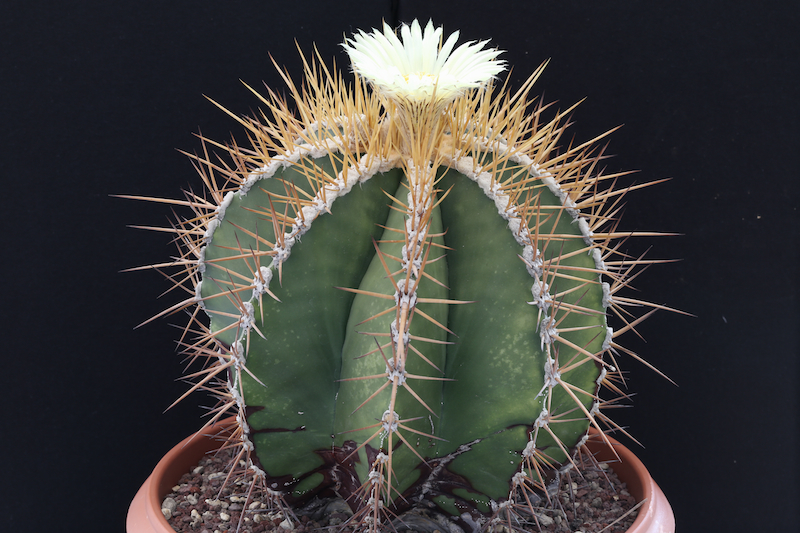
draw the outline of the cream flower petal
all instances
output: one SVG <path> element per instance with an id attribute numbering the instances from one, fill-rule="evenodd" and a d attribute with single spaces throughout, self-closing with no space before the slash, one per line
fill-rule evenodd
<path id="1" fill-rule="evenodd" d="M 460 32 L 455 32 L 442 43 L 443 29 L 434 27 L 430 20 L 423 29 L 415 19 L 410 25 L 403 24 L 399 30 L 400 37 L 385 23 L 382 32 L 374 29 L 371 34 L 361 31 L 343 44 L 351 60 L 355 71 L 372 84 L 374 88 L 389 98 L 416 101 L 432 100 L 434 93 L 438 104 L 452 100 L 470 89 L 482 86 L 505 69 L 505 62 L 497 59 L 502 51 L 484 48 L 489 41 L 470 41 L 455 48 Z"/>

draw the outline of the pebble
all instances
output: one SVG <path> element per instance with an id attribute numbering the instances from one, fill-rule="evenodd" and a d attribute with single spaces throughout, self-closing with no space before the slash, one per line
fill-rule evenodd
<path id="1" fill-rule="evenodd" d="M 177 502 L 172 498 L 168 497 L 162 502 L 161 511 L 164 516 L 168 521 L 172 517 L 175 510 L 177 506 Z"/>
<path id="2" fill-rule="evenodd" d="M 166 497 L 162 503 L 162 510 L 167 508 L 170 512 L 175 510 L 177 506 L 177 501 L 170 497 Z"/>
<path id="3" fill-rule="evenodd" d="M 286 530 L 290 531 L 294 529 L 294 526 L 287 518 L 280 523 L 280 527 Z"/>

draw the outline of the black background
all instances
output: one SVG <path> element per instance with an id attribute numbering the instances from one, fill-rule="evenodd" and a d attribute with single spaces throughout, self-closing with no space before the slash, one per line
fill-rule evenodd
<path id="1" fill-rule="evenodd" d="M 575 135 L 582 141 L 620 124 L 625 126 L 611 137 L 609 170 L 640 169 L 637 181 L 672 177 L 672 181 L 630 196 L 624 227 L 684 234 L 631 246 L 653 246 L 652 257 L 681 258 L 682 262 L 653 267 L 635 283 L 645 298 L 693 312 L 698 318 L 659 313 L 639 328 L 648 343 L 629 337 L 626 342 L 676 381 L 678 388 L 633 361 L 627 365 L 636 405 L 617 416 L 646 447 L 632 445 L 672 502 L 680 531 L 797 531 L 798 517 L 798 303 L 797 299 L 798 185 L 798 9 L 790 2 L 674 1 L 670 2 L 402 1 L 274 2 L 30 1 L 5 3 L 0 21 L 0 144 L 3 191 L 0 314 L 4 365 L 0 521 L 8 531 L 123 531 L 127 505 L 163 452 L 197 428 L 205 397 L 195 397 L 163 415 L 162 411 L 182 392 L 180 359 L 172 353 L 177 332 L 166 319 L 136 330 L 132 327 L 175 301 L 174 296 L 155 299 L 169 284 L 154 272 L 118 274 L 120 269 L 164 260 L 174 252 L 167 236 L 126 228 L 127 224 L 164 225 L 169 214 L 166 207 L 112 198 L 111 193 L 179 197 L 181 188 L 199 185 L 189 162 L 174 149 L 197 150 L 192 131 L 225 141 L 238 126 L 202 97 L 207 94 L 241 115 L 255 109 L 257 101 L 238 81 L 281 87 L 268 53 L 295 77 L 301 73 L 294 39 L 307 53 L 315 42 L 323 57 L 348 65 L 339 43 L 356 29 L 429 17 L 468 40 L 490 38 L 513 67 L 512 84 L 519 84 L 543 59 L 552 59 L 537 87 L 564 107 L 586 96 L 575 115 Z"/>

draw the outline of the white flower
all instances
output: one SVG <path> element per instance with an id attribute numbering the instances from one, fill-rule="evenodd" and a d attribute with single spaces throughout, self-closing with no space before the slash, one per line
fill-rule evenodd
<path id="1" fill-rule="evenodd" d="M 389 98 L 416 101 L 430 101 L 434 99 L 440 104 L 449 102 L 469 89 L 482 86 L 505 69 L 505 61 L 495 59 L 502 51 L 494 49 L 484 49 L 485 41 L 464 43 L 454 50 L 460 32 L 452 33 L 442 45 L 442 27 L 434 28 L 430 20 L 423 31 L 415 19 L 410 26 L 405 24 L 400 27 L 401 41 L 392 29 L 384 23 L 383 32 L 374 29 L 371 35 L 361 31 L 343 45 L 351 59 L 354 70 L 373 85 L 375 89 Z"/>

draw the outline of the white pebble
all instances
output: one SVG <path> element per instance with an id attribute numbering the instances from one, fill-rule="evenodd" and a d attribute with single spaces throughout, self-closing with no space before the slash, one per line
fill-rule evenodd
<path id="1" fill-rule="evenodd" d="M 230 520 L 230 515 L 224 512 L 220 512 L 219 516 L 222 521 L 226 521 Z"/>
<path id="2" fill-rule="evenodd" d="M 542 514 L 541 515 L 537 514 L 537 518 L 541 526 L 547 527 L 553 524 L 554 520 L 550 517 L 546 515 Z"/>
<path id="3" fill-rule="evenodd" d="M 286 530 L 290 531 L 294 529 L 294 526 L 287 518 L 280 523 L 280 527 Z"/>
<path id="4" fill-rule="evenodd" d="M 174 511 L 175 510 L 177 506 L 177 502 L 172 498 L 170 497 L 166 497 L 162 503 L 162 510 L 166 509 L 170 511 Z"/>

